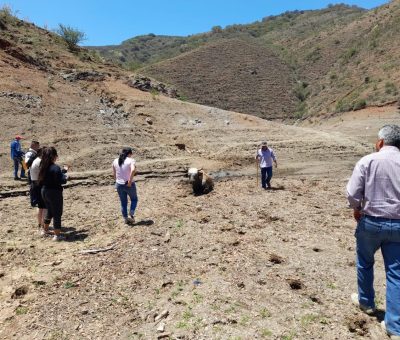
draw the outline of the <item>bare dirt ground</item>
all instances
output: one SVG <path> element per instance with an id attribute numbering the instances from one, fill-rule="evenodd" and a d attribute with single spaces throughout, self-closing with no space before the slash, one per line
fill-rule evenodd
<path id="1" fill-rule="evenodd" d="M 68 83 L 55 75 L 51 80 L 35 71 L 20 67 L 12 71 L 0 62 L 3 77 L 0 92 L 29 94 L 34 97 L 1 95 L 0 165 L 3 170 L 0 177 L 0 338 L 11 339 L 342 339 L 366 338 L 382 339 L 384 335 L 375 318 L 366 317 L 351 306 L 349 295 L 356 290 L 354 259 L 354 223 L 346 206 L 344 188 L 356 160 L 372 150 L 372 136 L 377 133 L 382 121 L 399 123 L 399 115 L 390 107 L 377 118 L 374 112 L 347 115 L 307 127 L 285 126 L 245 115 L 178 101 L 133 90 L 121 80 L 112 77 L 101 83 Z M 8 143 L 16 133 L 38 138 L 44 144 L 57 146 L 61 162 L 73 165 L 70 186 L 64 191 L 65 209 L 63 222 L 68 241 L 57 243 L 40 238 L 36 229 L 35 210 L 29 207 L 26 183 L 12 181 Z M 122 223 L 117 196 L 112 185 L 110 164 L 125 144 L 134 147 L 140 173 L 137 179 L 139 198 L 136 226 L 129 228 Z M 279 167 L 275 172 L 272 191 L 266 192 L 256 188 L 254 155 L 257 144 L 266 138 L 278 155 Z M 202 166 L 217 178 L 215 191 L 207 196 L 193 197 L 183 175 L 187 166 Z M 378 261 L 376 286 L 378 307 L 384 308 L 384 285 L 382 263 Z M 112 247 L 98 254 L 83 254 L 83 250 Z M 185 150 L 181 150 L 176 144 L 185 144 Z"/>

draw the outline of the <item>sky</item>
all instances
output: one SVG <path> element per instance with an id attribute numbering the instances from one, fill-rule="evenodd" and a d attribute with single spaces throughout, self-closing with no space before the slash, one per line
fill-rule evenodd
<path id="1" fill-rule="evenodd" d="M 369 9 L 376 7 L 388 2 L 387 0 L 345 0 L 336 2 L 332 0 L 307 0 L 301 1 L 293 0 L 190 0 L 80 0 L 0 0 L 0 6 L 9 5 L 19 18 L 32 22 L 37 25 L 49 29 L 56 29 L 60 23 L 79 29 L 84 32 L 88 38 L 81 45 L 94 46 L 119 44 L 124 40 L 140 35 L 151 33 L 159 35 L 172 35 L 183 36 L 210 31 L 213 26 L 221 26 L 250 23 L 261 19 L 266 16 L 279 14 L 289 10 L 300 10 L 324 8 L 331 3 L 343 2 L 350 5 L 356 5 Z"/>

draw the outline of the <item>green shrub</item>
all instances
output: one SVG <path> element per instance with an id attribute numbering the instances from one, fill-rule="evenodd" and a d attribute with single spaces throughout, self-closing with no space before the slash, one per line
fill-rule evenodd
<path id="1" fill-rule="evenodd" d="M 355 111 L 357 110 L 364 109 L 367 105 L 367 103 L 365 99 L 359 99 L 356 101 L 355 102 L 353 106 L 353 110 Z"/>
<path id="2" fill-rule="evenodd" d="M 391 82 L 386 82 L 385 85 L 385 93 L 388 94 L 392 94 L 397 95 L 397 92 L 398 94 L 397 88 L 395 84 Z"/>
<path id="3" fill-rule="evenodd" d="M 297 98 L 302 102 L 306 100 L 310 93 L 310 90 L 308 86 L 308 83 L 304 82 L 298 82 L 298 83 L 294 89 L 294 93 Z"/>
<path id="4" fill-rule="evenodd" d="M 306 60 L 309 61 L 313 62 L 313 63 L 320 59 L 321 59 L 322 55 L 321 54 L 321 48 L 319 47 L 317 47 L 306 56 Z"/>
<path id="5" fill-rule="evenodd" d="M 8 23 L 14 23 L 17 19 L 16 14 L 18 13 L 15 11 L 13 11 L 11 7 L 7 5 L 3 5 L 1 9 L 0 10 L 0 29 L 5 29 L 6 27 L 5 25 Z"/>
<path id="6" fill-rule="evenodd" d="M 345 101 L 342 99 L 343 100 L 339 100 L 336 105 L 335 112 L 344 112 L 349 111 L 353 109 L 353 106 L 349 103 Z"/>
<path id="7" fill-rule="evenodd" d="M 212 29 L 212 33 L 216 34 L 217 33 L 222 33 L 222 27 L 220 26 L 213 26 Z"/>
<path id="8" fill-rule="evenodd" d="M 85 33 L 77 29 L 61 24 L 59 24 L 59 28 L 55 30 L 56 33 L 62 37 L 67 44 L 68 46 L 71 50 L 76 49 L 76 48 L 78 44 L 86 39 L 86 37 Z"/>
<path id="9" fill-rule="evenodd" d="M 342 57 L 343 62 L 345 63 L 349 62 L 349 60 L 353 58 L 358 53 L 358 49 L 354 47 L 352 47 L 343 54 Z"/>

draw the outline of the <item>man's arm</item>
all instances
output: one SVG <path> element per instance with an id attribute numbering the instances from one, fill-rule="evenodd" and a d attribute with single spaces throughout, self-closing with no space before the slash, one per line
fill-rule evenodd
<path id="1" fill-rule="evenodd" d="M 358 162 L 355 167 L 352 175 L 346 187 L 347 191 L 347 197 L 350 207 L 354 210 L 353 214 L 355 218 L 358 222 L 361 217 L 361 212 L 364 196 L 365 181 L 365 177 L 362 165 Z"/>
<path id="2" fill-rule="evenodd" d="M 271 151 L 271 156 L 275 165 L 276 168 L 278 166 L 275 154 L 274 155 L 274 151 Z"/>

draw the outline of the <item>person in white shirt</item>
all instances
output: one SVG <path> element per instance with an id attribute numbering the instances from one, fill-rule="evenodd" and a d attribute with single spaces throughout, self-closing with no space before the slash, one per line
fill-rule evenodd
<path id="1" fill-rule="evenodd" d="M 133 224 L 135 220 L 135 211 L 137 206 L 138 200 L 136 187 L 135 183 L 133 179 L 136 173 L 135 160 L 132 158 L 133 152 L 131 148 L 124 148 L 121 153 L 119 157 L 114 160 L 112 165 L 114 178 L 116 182 L 115 187 L 119 196 L 121 205 L 121 212 L 126 224 Z M 129 196 L 131 202 L 128 218 L 128 196 Z"/>
<path id="2" fill-rule="evenodd" d="M 31 165 L 29 170 L 31 182 L 31 186 L 30 193 L 32 206 L 38 206 L 38 213 L 37 217 L 38 221 L 38 225 L 39 231 L 43 229 L 44 222 L 44 218 L 46 211 L 46 207 L 43 199 L 41 193 L 41 186 L 38 182 L 41 159 L 41 157 L 44 147 L 37 149 L 37 155 Z"/>
<path id="3" fill-rule="evenodd" d="M 261 170 L 261 184 L 263 189 L 271 189 L 271 185 L 270 182 L 272 178 L 273 173 L 272 169 L 273 161 L 276 168 L 277 165 L 276 157 L 273 150 L 267 146 L 267 142 L 261 142 L 261 148 L 257 150 L 256 159 Z"/>
<path id="4" fill-rule="evenodd" d="M 33 187 L 32 180 L 30 174 L 31 170 L 30 169 L 33 163 L 37 156 L 37 153 L 40 147 L 40 143 L 38 141 L 34 140 L 33 140 L 29 149 L 28 152 L 25 153 L 24 158 L 25 164 L 28 169 L 28 182 L 30 185 L 30 196 L 31 206 L 34 207 L 37 205 L 37 202 L 34 195 L 32 195 Z"/>

